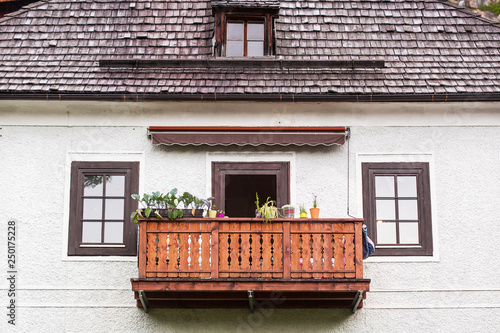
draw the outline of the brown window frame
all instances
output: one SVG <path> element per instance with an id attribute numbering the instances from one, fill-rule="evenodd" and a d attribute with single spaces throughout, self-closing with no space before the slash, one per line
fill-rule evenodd
<path id="1" fill-rule="evenodd" d="M 368 228 L 368 235 L 375 243 L 375 256 L 433 256 L 431 200 L 429 163 L 422 162 L 398 163 L 394 162 L 392 163 L 362 163 L 363 204 L 364 216 L 365 222 Z M 377 237 L 375 189 L 375 175 L 391 175 L 398 176 L 413 175 L 417 177 L 417 205 L 419 217 L 419 242 L 418 247 L 408 247 L 404 245 L 382 246 L 377 244 Z M 396 220 L 396 237 L 398 237 L 399 220 Z"/>
<path id="2" fill-rule="evenodd" d="M 277 11 L 257 10 L 245 10 L 241 9 L 240 11 L 233 11 L 229 12 L 223 11 L 215 11 L 214 15 L 215 17 L 215 30 L 216 28 L 215 36 L 216 42 L 214 50 L 215 56 L 226 57 L 227 33 L 227 26 L 228 22 L 237 21 L 245 21 L 250 23 L 255 22 L 264 22 L 264 36 L 263 56 L 270 56 L 275 54 L 274 29 L 273 30 L 274 20 L 277 15 Z M 244 57 L 247 57 L 247 51 L 246 39 L 245 37 L 244 47 Z M 246 37 L 246 23 L 245 25 L 245 35 Z M 252 58 L 253 56 L 248 57 Z"/>
<path id="3" fill-rule="evenodd" d="M 276 202 L 278 208 L 290 202 L 290 177 L 289 173 L 290 167 L 290 162 L 212 162 L 212 194 L 215 198 L 214 203 L 219 210 L 226 210 L 225 205 L 225 175 L 276 175 L 276 180 L 277 195 Z"/>
<path id="4" fill-rule="evenodd" d="M 69 226 L 68 245 L 68 256 L 137 256 L 137 225 L 130 220 L 130 216 L 131 212 L 137 209 L 137 202 L 131 198 L 131 194 L 138 193 L 139 181 L 139 162 L 92 162 L 74 161 L 71 165 L 71 177 Z M 84 188 L 84 179 L 85 175 L 125 175 L 124 231 L 123 240 L 123 244 L 115 246 L 111 245 L 105 245 L 101 243 L 82 245 L 83 194 Z"/>

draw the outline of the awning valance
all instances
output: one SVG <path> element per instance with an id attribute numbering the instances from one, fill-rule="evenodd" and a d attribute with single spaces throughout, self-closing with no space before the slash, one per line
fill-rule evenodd
<path id="1" fill-rule="evenodd" d="M 341 145 L 345 143 L 349 130 L 347 127 L 168 127 L 152 126 L 148 128 L 154 145 L 165 145 L 170 146 L 175 145 L 186 146 L 190 145 L 197 146 L 203 145 L 214 146 L 228 146 L 232 145 L 243 146 L 249 145 L 252 146 L 264 145 L 273 146 L 326 146 Z"/>

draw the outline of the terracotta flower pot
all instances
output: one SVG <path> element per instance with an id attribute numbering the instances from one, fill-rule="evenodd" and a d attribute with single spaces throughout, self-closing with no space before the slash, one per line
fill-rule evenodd
<path id="1" fill-rule="evenodd" d="M 319 216 L 320 209 L 318 208 L 310 208 L 311 219 L 312 218 L 318 218 Z"/>

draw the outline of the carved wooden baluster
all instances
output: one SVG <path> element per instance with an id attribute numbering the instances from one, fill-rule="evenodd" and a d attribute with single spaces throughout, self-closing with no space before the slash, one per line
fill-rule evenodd
<path id="1" fill-rule="evenodd" d="M 333 236 L 330 232 L 326 234 L 324 234 L 324 239 L 323 243 L 324 253 L 323 255 L 324 259 L 323 267 L 324 271 L 324 277 L 327 278 L 332 278 L 333 276 L 333 259 L 334 261 L 333 254 Z"/>
<path id="2" fill-rule="evenodd" d="M 277 222 L 272 224 L 273 230 L 277 232 L 273 236 L 274 243 L 273 246 L 272 260 L 273 266 L 272 264 L 273 271 L 275 271 L 272 275 L 273 278 L 282 278 L 283 276 L 283 245 L 283 222 Z"/>
<path id="3" fill-rule="evenodd" d="M 200 273 L 200 277 L 211 277 L 211 254 L 212 256 L 211 249 L 211 222 L 205 222 L 201 223 L 202 227 L 201 242 L 201 270 L 207 272 Z"/>
<path id="4" fill-rule="evenodd" d="M 262 270 L 264 271 L 268 271 L 272 270 L 272 266 L 271 257 L 272 256 L 271 251 L 272 244 L 271 243 L 271 234 L 269 233 L 265 233 L 261 235 L 261 242 L 262 264 Z M 272 224 L 267 223 L 269 224 L 263 226 L 263 230 L 268 231 L 272 230 Z M 264 278 L 270 278 L 272 277 L 272 273 L 268 272 L 262 274 L 263 279 Z"/>
<path id="5" fill-rule="evenodd" d="M 219 277 L 229 277 L 229 273 L 227 272 L 229 269 L 229 263 L 228 258 L 229 254 L 228 251 L 229 245 L 228 240 L 230 235 L 227 233 L 229 226 L 227 222 L 219 222 Z"/>
<path id="6" fill-rule="evenodd" d="M 322 223 L 312 223 L 312 230 L 316 232 L 312 234 L 312 270 L 317 272 L 312 274 L 312 278 L 319 278 L 323 277 L 322 271 L 322 257 L 323 249 L 321 240 L 322 234 L 318 232 L 322 231 Z"/>
<path id="7" fill-rule="evenodd" d="M 147 222 L 147 230 L 148 238 L 147 249 L 148 247 L 147 256 L 147 260 L 146 277 L 157 277 L 156 271 L 157 245 L 156 241 L 157 237 L 157 233 L 155 232 L 157 229 L 157 223 L 153 222 Z"/>
<path id="8" fill-rule="evenodd" d="M 231 272 L 230 277 L 240 277 L 240 271 L 239 273 L 240 268 L 239 255 L 239 249 L 240 245 L 239 240 L 239 233 L 231 233 L 232 237 L 231 250 L 230 254 L 231 264 Z M 230 226 L 230 230 L 234 232 L 235 231 L 240 231 L 240 228 L 241 224 L 239 223 L 231 223 Z"/>
<path id="9" fill-rule="evenodd" d="M 174 231 L 178 231 L 178 223 L 173 222 L 169 224 L 169 230 L 170 230 L 167 241 L 168 255 L 168 266 L 169 270 L 168 277 L 178 277 L 178 233 Z"/>
<path id="10" fill-rule="evenodd" d="M 248 232 L 250 229 L 250 222 L 241 222 L 241 229 L 242 233 L 240 234 L 239 241 L 240 242 L 239 255 L 240 268 L 242 272 L 239 277 L 250 277 L 250 272 L 251 267 L 250 265 L 251 261 L 250 244 L 250 235 Z"/>
<path id="11" fill-rule="evenodd" d="M 167 272 L 165 272 L 167 269 L 167 244 L 166 240 L 167 234 L 165 233 L 158 233 L 158 267 L 157 265 L 158 270 L 157 277 L 167 277 Z M 165 222 L 162 222 L 158 223 L 158 230 L 160 231 L 167 230 L 167 225 L 169 224 Z"/>
<path id="12" fill-rule="evenodd" d="M 301 269 L 302 250 L 301 245 L 302 243 L 300 231 L 300 223 L 291 223 L 290 227 L 291 231 L 290 230 L 291 236 L 291 278 L 300 278 L 301 274 L 299 272 Z"/>
<path id="13" fill-rule="evenodd" d="M 344 271 L 343 262 L 344 255 L 343 240 L 343 234 L 340 232 L 343 232 L 343 225 L 340 223 L 334 223 L 334 231 L 336 232 L 334 235 L 334 260 L 335 258 L 334 267 L 334 278 L 344 278 L 344 274 L 343 269 Z"/>
<path id="14" fill-rule="evenodd" d="M 345 270 L 353 272 L 346 272 L 345 277 L 348 278 L 355 278 L 355 255 L 354 232 L 354 223 L 344 223 L 344 231 L 346 232 L 345 237 Z"/>
<path id="15" fill-rule="evenodd" d="M 312 257 L 313 253 L 311 253 L 313 249 L 312 248 L 312 234 L 309 232 L 312 228 L 311 223 L 301 223 L 301 229 L 303 232 L 303 262 L 302 266 L 303 272 L 301 278 L 311 278 L 312 276 L 311 270 L 312 266 Z"/>

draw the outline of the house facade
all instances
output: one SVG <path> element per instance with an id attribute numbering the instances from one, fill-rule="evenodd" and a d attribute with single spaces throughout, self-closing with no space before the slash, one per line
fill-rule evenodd
<path id="1" fill-rule="evenodd" d="M 500 198 L 500 25 L 444 1 L 207 1 L 110 1 L 49 0 L 36 2 L 0 19 L 0 208 L 4 226 L 0 246 L 5 252 L 1 298 L 6 315 L 0 324 L 3 331 L 107 332 L 346 332 L 497 331 L 500 326 L 499 261 L 495 251 L 499 213 L 495 204 Z M 170 191 L 173 187 L 205 199 L 215 195 L 214 203 L 230 217 L 210 224 L 253 223 L 245 199 L 253 205 L 255 192 L 268 193 L 278 204 L 311 207 L 315 196 L 324 223 L 360 226 L 363 222 L 375 244 L 375 255 L 359 262 L 361 242 L 354 231 L 345 232 L 340 241 L 357 249 L 354 260 L 344 246 L 344 259 L 330 265 L 331 277 L 317 271 L 293 280 L 297 244 L 322 244 L 321 254 L 302 245 L 304 262 L 328 267 L 328 251 L 337 252 L 337 239 L 323 229 L 314 230 L 315 220 L 305 220 L 307 241 L 291 236 L 290 250 L 276 233 L 261 231 L 254 235 L 273 235 L 271 265 L 283 262 L 283 275 L 226 277 L 179 275 L 169 278 L 170 266 L 154 276 L 145 273 L 153 263 L 148 253 L 160 250 L 162 239 L 145 238 L 128 216 L 138 205 L 129 195 Z M 206 244 L 199 230 L 180 243 L 170 262 L 178 261 L 185 249 L 191 268 Z M 223 260 L 222 241 L 210 234 L 211 264 Z M 339 265 L 347 269 L 350 261 L 359 276 L 337 278 Z M 265 298 L 260 298 L 275 281 L 284 283 Z M 160 226 L 159 220 L 139 221 L 142 226 Z M 233 245 L 242 239 L 242 228 L 233 233 Z M 265 240 L 251 248 L 266 254 Z M 233 299 L 252 290 L 242 305 Z M 195 288 L 209 281 L 211 290 Z M 267 228 L 287 224 L 279 220 Z M 206 223 L 191 219 L 190 226 Z M 291 228 L 299 222 L 297 210 Z M 329 289 L 342 292 L 331 297 Z M 328 249 L 328 238 L 336 245 Z"/>

